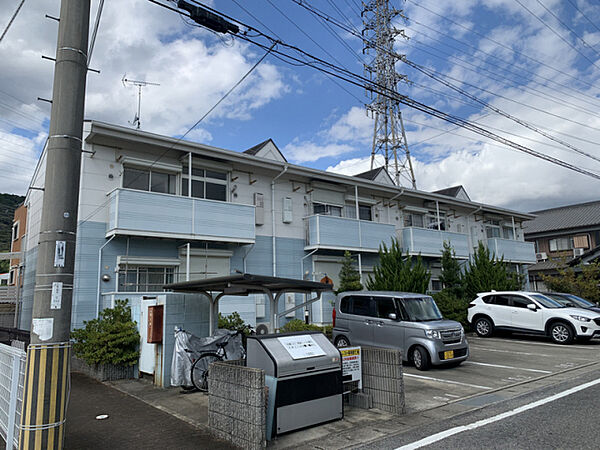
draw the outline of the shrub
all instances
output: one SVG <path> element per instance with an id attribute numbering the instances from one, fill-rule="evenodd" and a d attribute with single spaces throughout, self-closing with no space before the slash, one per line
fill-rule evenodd
<path id="1" fill-rule="evenodd" d="M 467 319 L 468 301 L 455 296 L 448 290 L 443 290 L 432 295 L 445 319 L 459 321 L 466 329 L 469 325 Z"/>
<path id="2" fill-rule="evenodd" d="M 90 365 L 105 364 L 111 364 L 119 366 L 130 366 L 136 364 L 139 359 L 139 347 L 140 337 L 136 325 L 131 316 L 131 308 L 127 306 L 128 300 L 117 300 L 114 308 L 107 308 L 102 311 L 99 318 L 84 322 L 84 328 L 76 329 L 70 334 L 73 341 L 73 350 L 75 355 L 81 358 Z"/>
<path id="3" fill-rule="evenodd" d="M 363 287 L 360 281 L 360 275 L 358 271 L 354 268 L 354 263 L 351 255 L 349 251 L 345 251 L 341 269 L 339 273 L 340 284 L 336 294 L 347 291 L 361 291 Z"/>
<path id="4" fill-rule="evenodd" d="M 308 331 L 322 331 L 321 327 L 311 324 L 307 324 L 303 321 L 299 319 L 293 319 L 280 328 L 280 332 L 285 332 Z"/>
<path id="5" fill-rule="evenodd" d="M 239 331 L 241 330 L 245 332 L 248 330 L 248 326 L 241 317 L 237 311 L 235 311 L 229 315 L 223 315 L 220 313 L 218 313 L 218 329 L 226 329 L 235 331 Z"/>

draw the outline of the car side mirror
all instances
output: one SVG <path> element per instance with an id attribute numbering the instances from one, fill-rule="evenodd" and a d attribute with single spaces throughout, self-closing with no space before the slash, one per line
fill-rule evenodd
<path id="1" fill-rule="evenodd" d="M 397 315 L 394 313 L 389 313 L 388 316 L 389 319 L 393 320 L 397 320 Z"/>
<path id="2" fill-rule="evenodd" d="M 527 308 L 532 311 L 536 311 L 537 310 L 537 306 L 535 304 L 531 303 L 529 303 L 528 305 L 527 303 Z"/>

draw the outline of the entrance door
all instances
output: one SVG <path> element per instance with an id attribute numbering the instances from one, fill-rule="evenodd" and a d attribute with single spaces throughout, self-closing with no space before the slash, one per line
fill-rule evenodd
<path id="1" fill-rule="evenodd" d="M 157 304 L 157 298 L 150 298 L 148 299 L 142 299 L 141 303 L 140 326 L 139 325 L 141 338 L 139 370 L 144 373 L 153 375 L 155 371 L 155 364 L 156 344 L 150 343 L 147 342 L 148 330 L 148 307 Z"/>

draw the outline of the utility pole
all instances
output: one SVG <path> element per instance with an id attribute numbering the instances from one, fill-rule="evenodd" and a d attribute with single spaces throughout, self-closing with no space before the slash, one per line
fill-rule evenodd
<path id="1" fill-rule="evenodd" d="M 367 111 L 375 119 L 371 156 L 371 170 L 375 168 L 376 156 L 382 155 L 385 168 L 397 185 L 401 185 L 401 178 L 408 182 L 412 188 L 416 190 L 416 182 L 414 174 L 401 113 L 399 100 L 369 90 L 371 102 L 367 107 Z M 392 20 L 397 17 L 404 17 L 401 11 L 389 6 L 389 0 L 371 0 L 363 2 L 363 28 L 364 44 L 363 53 L 369 54 L 370 50 L 375 50 L 375 56 L 371 63 L 365 65 L 365 71 L 370 80 L 387 91 L 397 92 L 397 84 L 406 77 L 397 73 L 395 65 L 403 57 L 394 52 L 395 37 L 399 35 L 405 37 L 403 31 L 393 27 Z M 390 164 L 394 170 L 390 172 Z"/>
<path id="2" fill-rule="evenodd" d="M 47 150 L 43 207 L 38 249 L 31 332 L 31 343 L 28 347 L 19 449 L 61 449 L 63 444 L 67 401 L 69 392 L 71 307 L 72 303 L 74 261 L 76 236 L 85 90 L 87 70 L 87 56 L 90 8 L 90 0 L 61 0 L 50 125 Z"/>

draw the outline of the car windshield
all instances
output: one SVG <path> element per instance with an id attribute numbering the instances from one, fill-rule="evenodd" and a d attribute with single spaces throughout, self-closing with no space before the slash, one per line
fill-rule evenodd
<path id="1" fill-rule="evenodd" d="M 589 301 L 577 296 L 573 294 L 564 294 L 564 297 L 567 297 L 571 303 L 573 303 L 577 306 L 583 307 L 585 308 L 593 307 L 597 306 L 593 303 Z"/>
<path id="2" fill-rule="evenodd" d="M 549 308 L 564 308 L 565 306 L 554 300 L 544 295 L 538 294 L 532 294 L 531 297 L 533 298 L 544 307 Z"/>
<path id="3" fill-rule="evenodd" d="M 440 320 L 443 318 L 433 298 L 429 297 L 419 297 L 415 298 L 402 298 L 397 300 L 407 314 L 410 321 L 419 322 Z"/>

